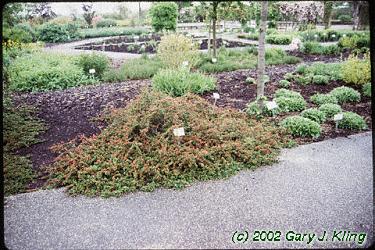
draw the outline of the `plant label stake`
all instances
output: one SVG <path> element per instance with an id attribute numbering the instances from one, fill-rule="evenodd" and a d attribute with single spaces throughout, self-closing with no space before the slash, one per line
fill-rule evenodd
<path id="1" fill-rule="evenodd" d="M 173 132 L 176 137 L 178 137 L 178 144 L 181 144 L 181 137 L 185 135 L 184 128 L 182 127 L 178 128 L 173 129 Z"/>
<path id="2" fill-rule="evenodd" d="M 334 116 L 333 120 L 335 121 L 335 126 L 337 132 L 338 129 L 338 125 L 339 121 L 343 119 L 343 115 L 344 114 L 340 113 L 335 115 Z"/>
<path id="3" fill-rule="evenodd" d="M 216 104 L 217 99 L 221 98 L 220 97 L 219 93 L 213 93 L 213 98 L 215 99 L 214 104 L 215 106 Z"/>
<path id="4" fill-rule="evenodd" d="M 276 102 L 274 101 L 270 101 L 265 104 L 267 109 L 272 111 L 272 116 L 274 116 L 274 111 L 278 106 Z"/>

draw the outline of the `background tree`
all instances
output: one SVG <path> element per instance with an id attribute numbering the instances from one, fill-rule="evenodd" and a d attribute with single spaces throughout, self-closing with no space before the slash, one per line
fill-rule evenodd
<path id="1" fill-rule="evenodd" d="M 149 13 L 151 17 L 151 24 L 153 28 L 156 32 L 160 31 L 169 30 L 175 31 L 177 26 L 178 8 L 177 4 L 173 2 L 159 2 L 154 4 L 153 4 L 149 11 Z"/>
<path id="2" fill-rule="evenodd" d="M 357 30 L 364 29 L 365 27 L 365 25 L 367 25 L 369 21 L 369 16 L 368 7 L 369 9 L 368 2 L 366 1 L 353 1 L 353 30 Z"/>
<path id="3" fill-rule="evenodd" d="M 84 18 L 86 22 L 89 27 L 92 27 L 93 19 L 95 16 L 95 11 L 92 10 L 93 6 L 93 4 L 82 4 L 82 9 L 84 13 L 83 14 L 83 18 Z"/>
<path id="4" fill-rule="evenodd" d="M 263 1 L 261 4 L 261 15 L 259 33 L 258 57 L 257 88 L 257 95 L 258 105 L 260 108 L 261 111 L 263 107 L 264 86 L 265 60 L 265 38 L 267 25 L 268 3 L 267 1 Z"/>
<path id="5" fill-rule="evenodd" d="M 41 2 L 43 3 L 27 3 L 25 7 L 26 11 L 26 18 L 31 21 L 33 22 L 42 23 L 50 20 L 56 17 L 57 16 L 55 12 L 53 12 L 50 3 Z"/>
<path id="6" fill-rule="evenodd" d="M 333 6 L 333 2 L 331 1 L 325 1 L 324 3 L 324 7 L 323 22 L 325 26 L 325 29 L 329 29 L 331 25 L 331 19 Z"/>
<path id="7" fill-rule="evenodd" d="M 3 8 L 3 30 L 5 26 L 5 28 L 9 28 L 17 24 L 21 19 L 22 18 L 21 13 L 22 12 L 24 8 L 23 4 L 19 3 L 7 3 Z"/>

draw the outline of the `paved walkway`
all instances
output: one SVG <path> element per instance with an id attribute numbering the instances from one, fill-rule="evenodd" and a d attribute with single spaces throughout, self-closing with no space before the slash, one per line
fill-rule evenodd
<path id="1" fill-rule="evenodd" d="M 4 232 L 6 246 L 11 249 L 51 249 L 66 248 L 70 249 L 163 248 L 278 248 L 359 247 L 354 241 L 336 241 L 342 238 L 343 232 L 332 240 L 334 230 L 367 233 L 367 238 L 363 246 L 367 246 L 373 241 L 373 177 L 372 154 L 372 133 L 368 132 L 346 138 L 339 138 L 297 147 L 283 151 L 278 164 L 260 168 L 254 171 L 243 171 L 227 180 L 200 182 L 180 191 L 160 189 L 151 193 L 138 192 L 121 197 L 108 199 L 79 197 L 69 197 L 61 189 L 22 194 L 7 198 L 4 210 Z M 242 244 L 232 242 L 233 232 L 247 230 L 251 233 L 255 230 L 281 230 L 280 242 L 254 242 L 250 240 Z M 300 233 L 315 233 L 320 238 L 326 230 L 326 241 L 320 242 L 316 240 L 307 245 L 307 237 L 301 242 L 286 241 L 286 233 L 291 230 Z"/>

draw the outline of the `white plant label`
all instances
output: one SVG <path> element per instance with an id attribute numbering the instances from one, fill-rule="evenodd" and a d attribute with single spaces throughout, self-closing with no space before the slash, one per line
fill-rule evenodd
<path id="1" fill-rule="evenodd" d="M 91 74 L 95 74 L 96 70 L 95 72 L 95 69 L 89 69 L 89 73 Z"/>
<path id="2" fill-rule="evenodd" d="M 189 63 L 188 61 L 184 61 L 182 64 L 182 66 L 186 67 L 190 64 Z"/>
<path id="3" fill-rule="evenodd" d="M 184 128 L 182 127 L 178 128 L 177 128 L 173 130 L 174 135 L 178 137 L 183 136 L 185 135 Z"/>
<path id="4" fill-rule="evenodd" d="M 216 58 L 212 58 L 212 62 L 215 63 L 217 62 L 217 59 Z"/>
<path id="5" fill-rule="evenodd" d="M 278 107 L 277 103 L 274 101 L 270 101 L 266 103 L 266 106 L 268 110 L 272 110 Z"/>
<path id="6" fill-rule="evenodd" d="M 219 93 L 213 93 L 213 98 L 215 99 L 219 99 L 220 97 Z"/>
<path id="7" fill-rule="evenodd" d="M 335 121 L 339 121 L 343 119 L 343 114 L 341 113 L 334 115 L 334 119 L 333 120 Z"/>

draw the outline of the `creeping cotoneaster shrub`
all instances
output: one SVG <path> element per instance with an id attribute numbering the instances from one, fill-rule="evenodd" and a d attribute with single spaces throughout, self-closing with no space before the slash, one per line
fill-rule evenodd
<path id="1" fill-rule="evenodd" d="M 326 119 L 325 113 L 321 111 L 316 108 L 310 108 L 303 111 L 302 110 L 301 116 L 307 118 L 316 122 L 320 124 L 324 122 Z"/>
<path id="2" fill-rule="evenodd" d="M 359 102 L 360 100 L 360 93 L 352 88 L 344 86 L 342 86 L 334 89 L 329 93 L 336 98 L 340 104 L 350 102 Z"/>
<path id="3" fill-rule="evenodd" d="M 203 92 L 212 90 L 216 88 L 216 80 L 212 77 L 206 76 L 200 73 L 192 73 L 185 69 L 176 69 L 178 70 L 170 69 L 161 69 L 152 79 L 152 87 L 156 90 L 161 91 L 168 94 L 172 96 L 181 96 L 189 92 L 199 94 L 203 93 Z"/>
<path id="4" fill-rule="evenodd" d="M 310 98 L 311 102 L 320 106 L 320 105 L 330 103 L 336 104 L 338 103 L 337 98 L 329 94 L 322 94 L 318 93 L 313 95 Z"/>
<path id="5" fill-rule="evenodd" d="M 364 84 L 362 88 L 363 95 L 367 97 L 371 97 L 371 84 L 370 82 L 365 84 Z"/>
<path id="6" fill-rule="evenodd" d="M 185 62 L 186 64 L 184 67 L 188 68 L 193 67 L 199 62 L 199 53 L 198 49 L 197 44 L 194 43 L 192 39 L 185 36 L 181 34 L 169 34 L 171 35 L 166 35 L 162 37 L 157 49 L 157 54 L 165 66 L 171 68 L 176 69 L 182 67 Z"/>
<path id="7" fill-rule="evenodd" d="M 125 108 L 115 110 L 105 118 L 109 125 L 100 134 L 81 138 L 79 145 L 75 145 L 75 141 L 62 145 L 53 146 L 54 151 L 61 152 L 50 170 L 50 176 L 49 185 L 54 186 L 67 186 L 69 193 L 90 195 L 113 196 L 138 190 L 151 191 L 158 187 L 179 188 L 183 187 L 194 181 L 227 177 L 244 168 L 254 168 L 264 164 L 269 164 L 275 161 L 281 146 L 285 145 L 290 140 L 283 129 L 265 122 L 259 122 L 250 118 L 244 113 L 216 107 L 197 95 L 189 94 L 182 97 L 173 98 L 161 93 L 149 92 L 143 92 L 138 98 L 133 101 Z M 185 135 L 181 137 L 174 136 L 173 129 L 184 127 Z"/>
<path id="8" fill-rule="evenodd" d="M 308 137 L 319 137 L 321 132 L 321 128 L 319 124 L 318 123 L 307 118 L 306 118 L 299 116 L 292 116 L 286 118 L 281 122 L 281 126 L 285 127 L 291 134 L 295 136 Z"/>
<path id="9" fill-rule="evenodd" d="M 344 112 L 343 115 L 343 119 L 339 121 L 338 126 L 340 128 L 348 129 L 353 130 L 362 130 L 367 128 L 367 125 L 362 116 L 359 115 L 353 112 Z"/>
<path id="10" fill-rule="evenodd" d="M 341 106 L 337 104 L 327 103 L 328 104 L 324 104 L 319 107 L 319 111 L 323 112 L 326 116 L 327 118 L 331 118 L 335 115 L 342 112 L 342 110 Z"/>

